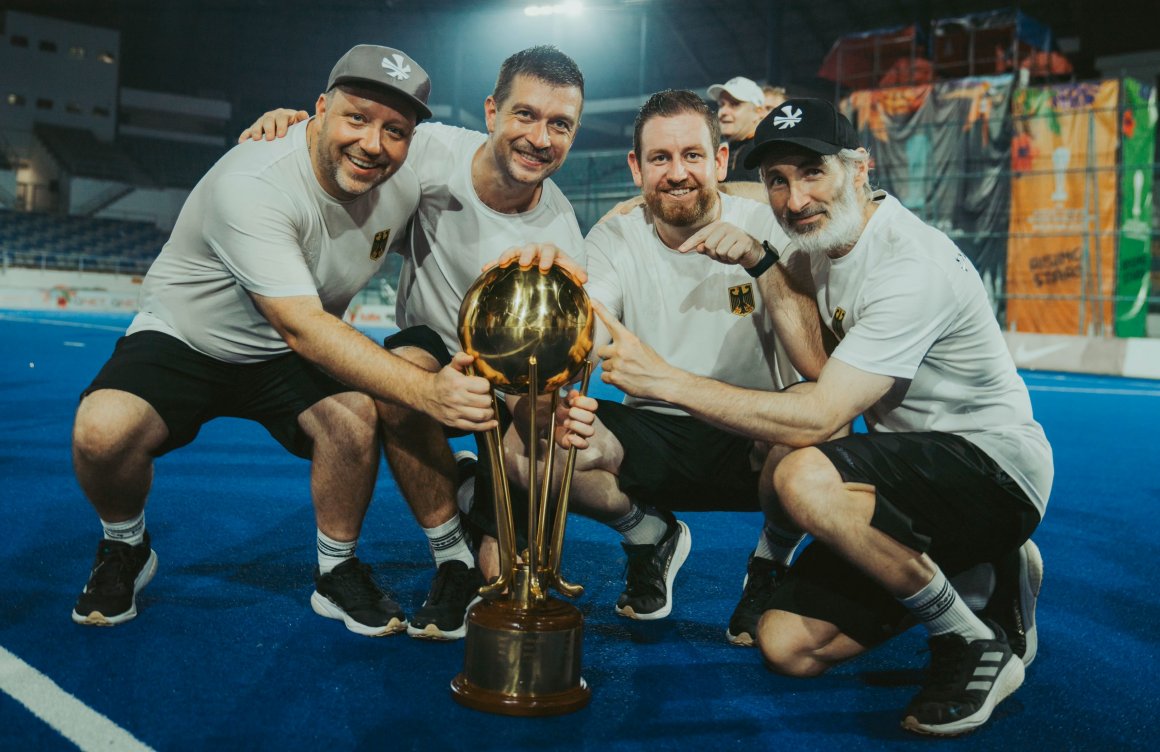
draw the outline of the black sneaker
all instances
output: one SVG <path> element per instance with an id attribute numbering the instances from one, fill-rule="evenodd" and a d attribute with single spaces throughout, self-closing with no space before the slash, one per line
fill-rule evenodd
<path id="1" fill-rule="evenodd" d="M 615 610 L 618 615 L 637 620 L 654 620 L 664 618 L 672 612 L 672 585 L 677 573 L 687 558 L 691 545 L 691 534 L 686 524 L 670 516 L 668 531 L 659 543 L 638 545 L 621 544 L 628 557 L 626 569 L 626 587 L 617 600 Z"/>
<path id="2" fill-rule="evenodd" d="M 97 626 L 113 626 L 134 618 L 137 614 L 135 596 L 152 578 L 156 572 L 157 558 L 151 548 L 149 534 L 145 530 L 143 543 L 137 545 L 106 539 L 101 539 L 89 579 L 72 612 L 72 620 L 77 624 Z"/>
<path id="3" fill-rule="evenodd" d="M 751 554 L 748 561 L 747 574 L 744 582 L 741 598 L 731 616 L 726 634 L 727 640 L 734 645 L 747 647 L 756 645 L 757 625 L 762 615 L 768 608 L 767 604 L 787 572 L 788 568 L 771 560 L 755 556 Z"/>
<path id="4" fill-rule="evenodd" d="M 479 568 L 468 566 L 460 560 L 449 560 L 439 566 L 426 600 L 421 608 L 416 612 L 407 629 L 407 634 L 415 638 L 437 640 L 452 640 L 464 638 L 466 632 L 466 615 L 471 606 L 480 600 L 479 589 L 485 584 Z"/>
<path id="5" fill-rule="evenodd" d="M 955 633 L 930 637 L 930 663 L 923 688 L 909 703 L 902 723 L 903 728 L 920 734 L 954 736 L 975 730 L 989 719 L 995 707 L 1022 684 L 1024 677 L 1024 665 L 1012 651 L 1000 626 L 988 620 L 987 624 L 995 633 L 995 639 L 968 641 Z"/>
<path id="6" fill-rule="evenodd" d="M 1030 666 L 1037 653 L 1037 630 L 1035 620 L 1035 611 L 1043 577 L 1043 561 L 1039 550 L 1035 543 L 1029 539 L 1020 548 L 1017 553 L 996 567 L 996 592 L 984 612 L 1004 629 L 1013 652 L 1021 658 L 1024 667 Z"/>
<path id="7" fill-rule="evenodd" d="M 336 566 L 330 573 L 321 574 L 316 566 L 314 574 L 316 589 L 310 600 L 314 612 L 327 618 L 342 620 L 350 631 L 366 636 L 384 636 L 403 631 L 407 624 L 403 610 L 377 585 L 372 576 L 370 567 L 354 557 Z"/>

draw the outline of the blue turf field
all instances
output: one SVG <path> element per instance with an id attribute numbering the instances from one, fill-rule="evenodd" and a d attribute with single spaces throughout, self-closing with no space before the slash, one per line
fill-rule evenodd
<path id="1" fill-rule="evenodd" d="M 514 720 L 465 710 L 450 699 L 447 684 L 461 668 L 462 643 L 434 644 L 398 636 L 375 641 L 355 635 L 309 610 L 315 539 L 305 463 L 288 455 L 258 426 L 227 419 L 208 425 L 194 444 L 160 460 L 147 517 L 160 563 L 158 575 L 139 598 L 140 617 L 114 629 L 81 628 L 70 622 L 69 611 L 91 563 L 100 528 L 70 474 L 69 435 L 76 397 L 106 358 L 126 318 L 0 312 L 0 660 L 0 750 L 71 749 L 128 749 L 135 742 L 161 750 L 441 749 L 916 749 L 949 744 L 956 749 L 1149 750 L 1160 727 L 1160 697 L 1151 683 L 1160 670 L 1154 569 L 1159 561 L 1160 487 L 1153 432 L 1160 410 L 1160 382 L 1026 373 L 1036 411 L 1056 449 L 1056 484 L 1046 519 L 1036 535 L 1047 570 L 1040 608 L 1040 654 L 1024 685 L 980 732 L 952 743 L 911 738 L 896 726 L 926 659 L 918 629 L 818 680 L 791 680 L 766 673 L 753 650 L 730 647 L 722 637 L 759 524 L 756 514 L 688 514 L 694 549 L 678 580 L 673 616 L 659 623 L 626 622 L 611 613 L 622 582 L 623 555 L 612 532 L 582 519 L 570 522 L 564 574 L 588 588 L 578 604 L 586 616 L 584 675 L 594 692 L 590 707 L 568 717 Z M 408 609 L 420 603 L 432 575 L 426 545 L 384 467 L 359 552 Z"/>

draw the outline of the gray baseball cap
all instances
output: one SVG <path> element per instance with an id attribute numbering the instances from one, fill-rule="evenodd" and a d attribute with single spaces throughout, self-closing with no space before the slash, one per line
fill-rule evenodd
<path id="1" fill-rule="evenodd" d="M 340 58 L 331 72 L 327 86 L 327 92 L 340 84 L 361 84 L 383 89 L 399 94 L 414 106 L 419 120 L 430 118 L 432 113 L 427 104 L 431 88 L 429 76 L 421 66 L 402 51 L 389 47 L 363 44 L 355 46 Z"/>

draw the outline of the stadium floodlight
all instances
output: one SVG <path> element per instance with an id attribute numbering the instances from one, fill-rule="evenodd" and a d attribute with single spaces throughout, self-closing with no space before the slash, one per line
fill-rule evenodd
<path id="1" fill-rule="evenodd" d="M 583 3 L 576 0 L 569 0 L 565 2 L 548 5 L 530 5 L 525 7 L 524 11 L 525 15 L 534 17 L 539 16 L 562 15 L 574 17 L 580 15 L 583 10 Z"/>

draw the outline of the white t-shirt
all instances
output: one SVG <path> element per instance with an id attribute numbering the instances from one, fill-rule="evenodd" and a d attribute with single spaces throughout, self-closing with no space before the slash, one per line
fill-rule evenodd
<path id="1" fill-rule="evenodd" d="M 699 253 L 682 254 L 667 247 L 658 237 L 650 216 L 642 206 L 622 216 L 613 217 L 593 227 L 586 239 L 589 279 L 585 289 L 666 361 L 684 370 L 741 387 L 764 390 L 778 389 L 799 380 L 776 338 L 755 280 L 740 266 L 723 264 Z M 721 194 L 721 218 L 782 251 L 790 244 L 767 205 L 752 200 Z M 684 413 L 673 405 L 628 396 L 624 404 L 676 414 Z"/>
<path id="2" fill-rule="evenodd" d="M 231 363 L 259 362 L 290 352 L 289 346 L 254 306 L 248 292 L 270 297 L 318 296 L 325 310 L 341 318 L 352 298 L 382 265 L 389 245 L 400 241 L 419 199 L 418 181 L 407 162 L 385 183 L 349 202 L 339 202 L 324 191 L 313 172 L 306 144 L 306 123 L 292 127 L 287 137 L 270 142 L 249 141 L 231 149 L 197 184 L 182 209 L 168 242 L 149 270 L 142 287 L 140 311 L 127 332 L 151 330 L 173 335 L 201 353 Z"/>
<path id="3" fill-rule="evenodd" d="M 1034 420 L 1028 390 L 1017 372 L 987 298 L 983 283 L 971 263 L 946 235 L 921 221 L 892 197 L 884 195 L 852 252 L 836 260 L 817 253 L 811 259 L 821 316 L 840 341 L 831 356 L 861 370 L 911 381 L 903 394 L 890 393 L 864 413 L 870 431 L 896 432 L 937 431 L 959 435 L 978 446 L 1018 483 L 1042 515 L 1054 480 L 1052 450 L 1040 425 Z"/>
<path id="4" fill-rule="evenodd" d="M 472 184 L 471 168 L 473 156 L 486 139 L 486 134 L 436 123 L 422 124 L 415 131 L 406 165 L 413 167 L 420 183 L 421 199 L 418 211 L 409 229 L 409 242 L 397 250 L 404 258 L 397 300 L 396 320 L 401 328 L 425 323 L 440 335 L 451 353 L 461 350 L 458 332 L 458 310 L 466 293 L 486 265 L 512 247 L 535 243 L 553 243 L 582 265 L 584 261 L 583 239 L 571 204 L 551 180 L 544 181 L 539 201 L 533 209 L 519 214 L 505 214 L 489 208 L 479 198 Z"/>

